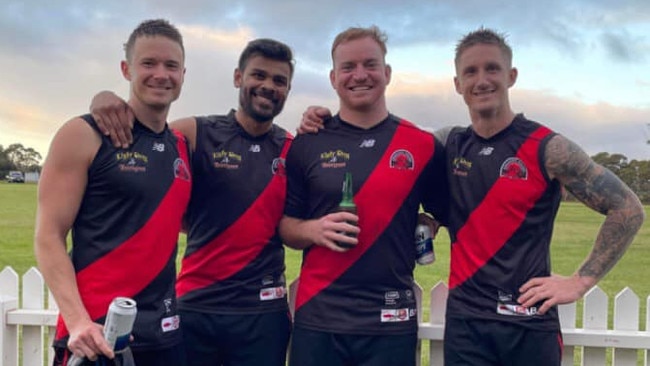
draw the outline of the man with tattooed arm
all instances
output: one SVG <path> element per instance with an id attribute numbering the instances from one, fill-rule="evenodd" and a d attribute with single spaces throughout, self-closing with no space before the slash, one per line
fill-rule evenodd
<path id="1" fill-rule="evenodd" d="M 512 66 L 512 51 L 502 34 L 481 28 L 464 36 L 456 46 L 454 85 L 467 104 L 471 120 L 471 126 L 449 128 L 436 132 L 436 136 L 446 144 L 451 208 L 448 227 L 451 239 L 451 260 L 444 346 L 445 366 L 468 365 L 561 365 L 562 342 L 557 305 L 577 301 L 603 277 L 623 255 L 644 221 L 645 213 L 637 196 L 612 172 L 597 164 L 576 144 L 542 125 L 512 111 L 509 100 L 509 90 L 516 82 L 518 70 Z M 588 256 L 573 275 L 566 277 L 551 274 L 550 245 L 555 217 L 560 203 L 562 186 L 590 208 L 606 216 Z M 305 113 L 299 132 L 313 131 L 320 126 L 320 118 L 329 112 L 325 109 L 312 107 Z"/>

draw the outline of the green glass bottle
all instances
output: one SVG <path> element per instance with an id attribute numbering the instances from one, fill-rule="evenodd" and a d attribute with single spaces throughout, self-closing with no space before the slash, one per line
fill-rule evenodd
<path id="1" fill-rule="evenodd" d="M 356 205 L 353 200 L 353 192 L 352 175 L 350 172 L 346 172 L 344 178 L 342 189 L 342 199 L 338 207 L 337 212 L 349 212 L 357 215 L 357 209 Z M 349 249 L 355 246 L 346 243 L 338 242 L 336 243 L 339 247 Z M 352 237 L 356 237 L 355 234 L 346 232 L 345 235 Z M 348 221 L 347 223 L 357 226 L 357 223 Z"/>

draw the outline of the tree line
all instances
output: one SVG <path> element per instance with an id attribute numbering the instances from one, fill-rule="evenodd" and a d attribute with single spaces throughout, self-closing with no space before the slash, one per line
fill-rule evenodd
<path id="1" fill-rule="evenodd" d="M 629 161 L 625 155 L 619 154 L 611 154 L 602 152 L 592 156 L 592 159 L 610 170 L 628 185 L 638 196 L 644 204 L 650 204 L 650 161 L 646 160 L 633 160 Z"/>
<path id="2" fill-rule="evenodd" d="M 40 172 L 41 168 L 40 164 L 42 157 L 40 153 L 34 149 L 29 147 L 25 147 L 19 143 L 14 143 L 5 148 L 0 144 L 0 177 L 4 177 L 10 171 L 18 170 L 24 172 Z"/>
<path id="3" fill-rule="evenodd" d="M 591 157 L 593 160 L 609 169 L 628 185 L 639 197 L 644 204 L 650 204 L 650 161 L 646 160 L 629 160 L 625 155 L 616 153 L 612 154 L 605 152 L 601 152 Z M 40 153 L 32 148 L 26 147 L 19 143 L 14 143 L 5 148 L 0 144 L 0 177 L 4 177 L 10 170 L 19 170 L 25 172 L 40 172 L 41 168 L 40 164 L 42 157 Z M 571 195 L 567 195 L 567 200 L 575 200 Z"/>

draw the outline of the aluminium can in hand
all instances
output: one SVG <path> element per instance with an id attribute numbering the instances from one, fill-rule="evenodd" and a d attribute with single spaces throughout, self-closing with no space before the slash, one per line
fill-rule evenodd
<path id="1" fill-rule="evenodd" d="M 137 314 L 137 305 L 135 300 L 127 297 L 116 297 L 111 303 L 109 307 L 104 326 L 104 336 L 110 347 L 118 352 L 128 346 L 130 337 Z"/>
<path id="2" fill-rule="evenodd" d="M 433 242 L 432 233 L 428 225 L 424 224 L 418 224 L 416 228 L 415 234 L 415 238 L 416 260 L 418 264 L 423 265 L 430 264 L 435 261 L 435 254 L 433 246 Z"/>
<path id="3" fill-rule="evenodd" d="M 106 317 L 103 334 L 110 348 L 117 352 L 124 351 L 128 345 L 130 336 L 137 313 L 136 301 L 130 298 L 124 297 L 117 297 L 112 300 L 109 306 Z M 67 366 L 79 366 L 83 364 L 86 359 L 73 355 L 68 361 Z M 127 352 L 127 357 L 131 357 Z"/>

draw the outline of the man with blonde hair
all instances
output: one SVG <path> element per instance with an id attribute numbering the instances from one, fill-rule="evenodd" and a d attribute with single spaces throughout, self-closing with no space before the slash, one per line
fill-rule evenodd
<path id="1" fill-rule="evenodd" d="M 447 206 L 447 195 L 443 152 L 440 144 L 431 134 L 421 130 L 411 123 L 389 113 L 386 105 L 385 90 L 390 81 L 391 69 L 386 63 L 386 36 L 375 26 L 368 28 L 350 28 L 335 37 L 332 48 L 333 68 L 330 73 L 330 80 L 339 97 L 340 105 L 339 113 L 325 122 L 326 128 L 316 135 L 300 135 L 294 142 L 287 156 L 287 202 L 284 216 L 280 223 L 280 233 L 288 246 L 305 250 L 295 304 L 295 324 L 290 353 L 290 365 L 297 366 L 371 366 L 414 365 L 417 339 L 417 319 L 413 272 L 415 264 L 414 234 L 420 205 L 443 221 Z M 351 173 L 358 215 L 347 212 L 335 212 L 341 199 L 341 188 L 345 173 Z"/>

